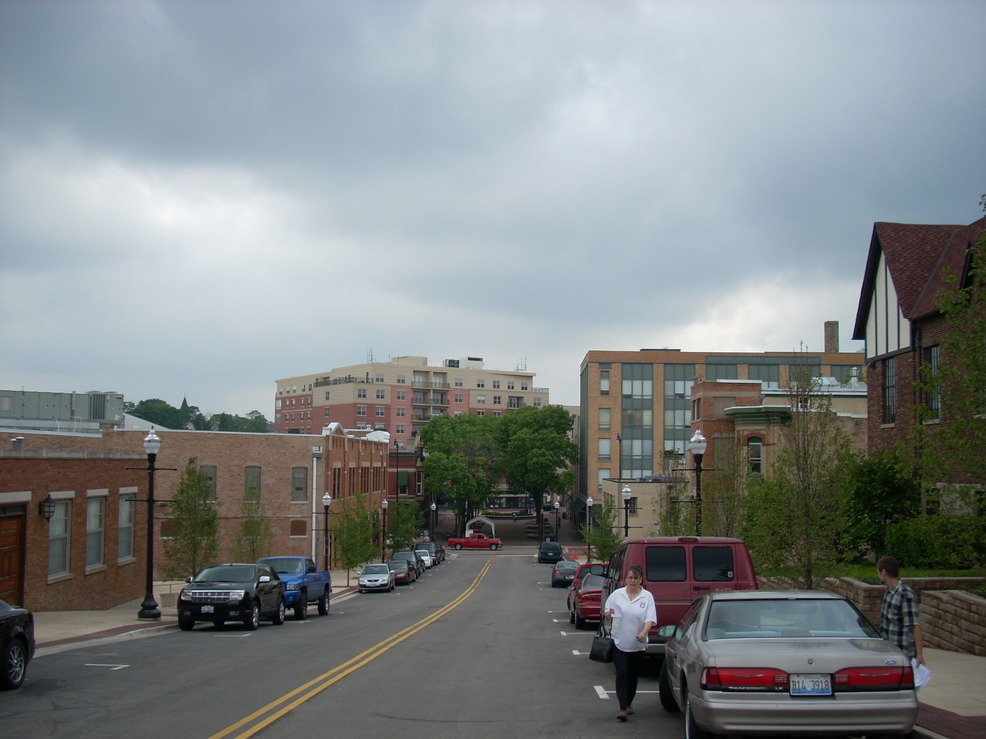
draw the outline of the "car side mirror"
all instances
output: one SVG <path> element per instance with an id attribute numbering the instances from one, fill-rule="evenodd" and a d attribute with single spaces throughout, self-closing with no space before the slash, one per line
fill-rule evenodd
<path id="1" fill-rule="evenodd" d="M 192 583 L 193 581 L 193 577 L 191 576 L 186 576 L 185 581 L 187 583 Z"/>
<path id="2" fill-rule="evenodd" d="M 659 628 L 658 633 L 659 637 L 671 638 L 674 634 L 676 629 L 676 625 L 670 624 L 671 625 L 666 625 Z"/>

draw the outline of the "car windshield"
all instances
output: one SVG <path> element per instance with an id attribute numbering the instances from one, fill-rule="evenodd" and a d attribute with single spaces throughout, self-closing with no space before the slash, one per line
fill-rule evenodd
<path id="1" fill-rule="evenodd" d="M 543 543 L 541 546 L 541 552 L 551 552 L 553 553 L 562 551 L 560 545 L 556 543 Z"/>
<path id="2" fill-rule="evenodd" d="M 194 578 L 194 582 L 252 582 L 255 575 L 255 568 L 245 565 L 224 565 L 210 567 L 203 570 Z"/>
<path id="3" fill-rule="evenodd" d="M 416 550 L 416 552 L 424 557 L 425 556 L 429 556 L 430 558 L 430 554 L 431 553 L 426 550 Z"/>
<path id="4" fill-rule="evenodd" d="M 879 635 L 868 621 L 848 601 L 833 599 L 788 598 L 780 599 L 735 600 L 713 601 L 710 606 L 705 633 L 707 639 L 762 638 L 778 637 L 789 638 L 807 637 L 844 638 L 875 638 Z"/>
<path id="5" fill-rule="evenodd" d="M 387 564 L 380 564 L 378 565 L 368 565 L 364 567 L 362 574 L 366 575 L 369 574 L 387 574 L 391 571 Z"/>
<path id="6" fill-rule="evenodd" d="M 578 563 L 571 561 L 567 560 L 563 560 L 556 564 L 556 569 L 563 571 L 575 571 L 578 567 Z"/>
<path id="7" fill-rule="evenodd" d="M 398 570 L 404 570 L 406 571 L 409 567 L 409 563 L 405 560 L 399 560 L 397 561 L 391 561 L 387 563 L 389 569 L 397 571 Z"/>
<path id="8" fill-rule="evenodd" d="M 287 574 L 304 574 L 306 571 L 306 565 L 305 561 L 297 558 L 292 558 L 286 557 L 284 558 L 277 558 L 265 559 L 264 563 L 268 565 L 278 573 Z"/>

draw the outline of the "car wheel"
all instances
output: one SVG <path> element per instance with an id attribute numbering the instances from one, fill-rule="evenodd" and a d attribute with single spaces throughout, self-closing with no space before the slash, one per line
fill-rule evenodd
<path id="1" fill-rule="evenodd" d="M 667 658 L 665 658 L 662 663 L 659 674 L 659 696 L 661 704 L 665 711 L 672 713 L 676 713 L 680 710 L 673 694 L 667 669 Z"/>
<path id="2" fill-rule="evenodd" d="M 281 625 L 285 622 L 286 606 L 283 598 L 279 598 L 277 608 L 275 614 L 272 619 L 272 623 L 275 625 Z"/>
<path id="3" fill-rule="evenodd" d="M 454 547 L 456 550 L 460 550 L 462 549 L 462 545 L 461 543 L 457 543 Z"/>
<path id="4" fill-rule="evenodd" d="M 307 597 L 307 591 L 302 591 L 300 594 L 300 599 L 293 607 L 294 620 L 304 620 L 307 615 L 308 600 Z"/>
<path id="5" fill-rule="evenodd" d="M 26 649 L 21 639 L 15 638 L 4 648 L 2 671 L 0 671 L 0 687 L 5 690 L 12 690 L 20 687 L 26 676 L 28 658 Z"/>
<path id="6" fill-rule="evenodd" d="M 577 629 L 582 630 L 586 628 L 586 621 L 576 610 L 574 617 L 574 622 Z"/>
<path id="7" fill-rule="evenodd" d="M 494 550 L 494 552 L 497 548 L 497 545 L 495 544 L 490 544 L 490 550 Z"/>
<path id="8" fill-rule="evenodd" d="M 179 618 L 178 623 L 180 629 L 184 631 L 188 631 L 193 629 L 195 623 L 194 619 L 187 619 Z"/>
<path id="9" fill-rule="evenodd" d="M 261 606 L 259 601 L 254 601 L 252 604 L 251 611 L 244 619 L 244 629 L 250 631 L 256 630 L 259 626 Z"/>
<path id="10" fill-rule="evenodd" d="M 319 615 L 324 616 L 329 614 L 329 595 L 327 591 L 324 591 L 318 601 L 318 611 Z"/>
<path id="11" fill-rule="evenodd" d="M 684 700 L 685 722 L 685 739 L 714 739 L 714 734 L 701 729 L 696 722 L 691 707 L 690 697 L 688 692 L 687 685 L 683 684 L 682 689 Z"/>
<path id="12" fill-rule="evenodd" d="M 575 616 L 574 611 L 569 611 L 570 620 L 570 624 L 574 624 L 575 622 Z"/>

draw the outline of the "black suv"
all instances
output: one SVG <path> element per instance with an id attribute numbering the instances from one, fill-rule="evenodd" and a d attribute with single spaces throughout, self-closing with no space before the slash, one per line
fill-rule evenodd
<path id="1" fill-rule="evenodd" d="M 537 561 L 539 563 L 556 563 L 564 559 L 562 548 L 560 544 L 556 542 L 542 542 L 539 547 Z"/>
<path id="2" fill-rule="evenodd" d="M 178 623 L 182 630 L 192 630 L 196 621 L 209 621 L 219 626 L 230 620 L 241 621 L 247 630 L 257 630 L 261 619 L 270 619 L 274 625 L 282 625 L 285 619 L 285 602 L 283 582 L 268 564 L 231 563 L 206 567 L 193 578 L 189 578 L 178 599 Z"/>

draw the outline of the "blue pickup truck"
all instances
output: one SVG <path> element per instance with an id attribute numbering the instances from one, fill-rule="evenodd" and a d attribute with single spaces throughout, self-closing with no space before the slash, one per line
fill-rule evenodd
<path id="1" fill-rule="evenodd" d="M 328 615 L 331 590 L 331 574 L 326 571 L 318 571 L 315 564 L 311 558 L 302 556 L 273 556 L 262 558 L 258 562 L 266 564 L 273 568 L 284 583 L 285 606 L 292 609 L 296 620 L 306 619 L 308 604 L 317 602 L 319 615 Z"/>

